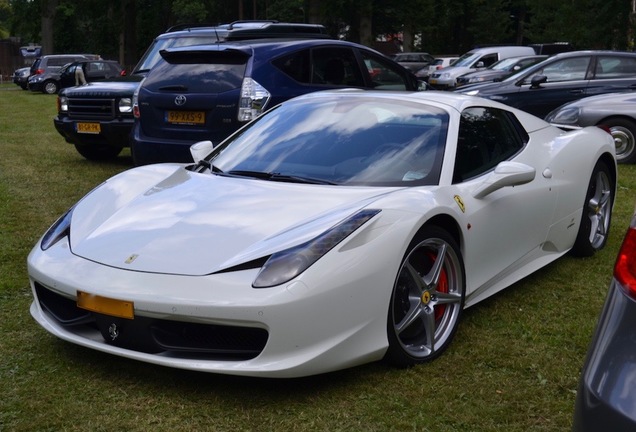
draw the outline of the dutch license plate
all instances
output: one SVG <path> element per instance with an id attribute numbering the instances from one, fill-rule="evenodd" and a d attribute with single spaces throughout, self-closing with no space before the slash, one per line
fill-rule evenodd
<path id="1" fill-rule="evenodd" d="M 101 133 L 101 127 L 100 123 L 87 123 L 80 122 L 76 123 L 76 129 L 78 133 L 93 134 L 97 134 Z"/>
<path id="2" fill-rule="evenodd" d="M 168 123 L 175 124 L 191 124 L 196 125 L 205 123 L 205 113 L 200 111 L 166 111 L 166 119 Z"/>
<path id="3" fill-rule="evenodd" d="M 429 79 L 429 83 L 434 85 L 437 84 L 437 80 L 433 79 Z"/>
<path id="4" fill-rule="evenodd" d="M 77 306 L 80 308 L 106 315 L 130 319 L 134 319 L 134 306 L 133 302 L 114 299 L 91 294 L 81 291 L 77 291 Z"/>

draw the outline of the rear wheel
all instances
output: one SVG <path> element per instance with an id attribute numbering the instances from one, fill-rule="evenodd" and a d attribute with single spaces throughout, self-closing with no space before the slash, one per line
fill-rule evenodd
<path id="1" fill-rule="evenodd" d="M 464 304 L 465 288 L 464 266 L 458 246 L 450 234 L 438 227 L 426 227 L 411 243 L 397 275 L 392 294 L 389 309 L 387 327 L 389 346 L 384 359 L 397 367 L 406 367 L 434 359 L 442 353 L 450 343 L 456 331 Z"/>
<path id="2" fill-rule="evenodd" d="M 89 160 L 102 161 L 116 158 L 122 151 L 123 147 L 119 147 L 103 145 L 99 146 L 86 145 L 82 145 L 76 144 L 75 147 L 78 152 L 84 157 Z"/>
<path id="3" fill-rule="evenodd" d="M 611 173 L 606 163 L 602 161 L 598 161 L 592 173 L 588 186 L 583 212 L 579 229 L 575 243 L 572 249 L 572 253 L 577 256 L 590 256 L 604 247 L 607 241 L 610 226 L 612 206 L 614 199 L 614 188 Z"/>

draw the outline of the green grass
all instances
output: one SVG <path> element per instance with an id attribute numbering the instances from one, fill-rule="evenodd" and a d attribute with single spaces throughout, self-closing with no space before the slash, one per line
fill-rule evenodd
<path id="1" fill-rule="evenodd" d="M 47 227 L 74 202 L 106 178 L 132 166 L 127 151 L 114 163 L 95 163 L 84 160 L 54 129 L 55 97 L 23 91 L 10 83 L 0 87 L 0 431 L 141 431 L 220 430 L 261 431 L 265 430 L 394 431 L 560 431 L 569 429 L 579 373 L 610 279 L 615 256 L 634 209 L 635 166 L 621 166 L 612 231 L 607 248 L 590 259 L 564 258 L 467 311 L 450 350 L 434 362 L 407 370 L 396 370 L 379 363 L 306 379 L 280 380 L 244 378 L 169 369 L 103 354 L 58 340 L 39 327 L 29 315 L 31 295 L 26 272 L 26 256 Z"/>

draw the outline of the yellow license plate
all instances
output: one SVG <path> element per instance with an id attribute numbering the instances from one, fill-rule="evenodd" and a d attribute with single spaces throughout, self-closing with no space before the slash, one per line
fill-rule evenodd
<path id="1" fill-rule="evenodd" d="M 167 111 L 166 115 L 166 119 L 168 123 L 177 124 L 192 124 L 196 125 L 205 123 L 205 113 L 200 111 Z"/>
<path id="2" fill-rule="evenodd" d="M 437 80 L 433 79 L 429 79 L 429 83 L 432 84 L 437 84 Z"/>
<path id="3" fill-rule="evenodd" d="M 77 306 L 80 308 L 106 315 L 130 319 L 134 319 L 134 306 L 133 302 L 114 299 L 91 294 L 77 290 Z"/>
<path id="4" fill-rule="evenodd" d="M 94 134 L 98 134 L 101 133 L 101 127 L 100 123 L 81 123 L 81 122 L 76 124 L 76 129 L 78 133 Z"/>

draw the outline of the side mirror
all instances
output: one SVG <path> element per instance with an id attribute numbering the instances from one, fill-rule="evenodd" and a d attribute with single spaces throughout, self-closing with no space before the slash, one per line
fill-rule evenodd
<path id="1" fill-rule="evenodd" d="M 535 178 L 536 170 L 532 167 L 521 163 L 506 161 L 498 164 L 494 171 L 488 175 L 484 181 L 473 193 L 473 197 L 477 199 L 483 198 L 493 192 L 507 186 L 516 186 L 531 182 Z"/>
<path id="2" fill-rule="evenodd" d="M 536 75 L 531 78 L 531 88 L 540 88 L 543 83 L 547 82 L 548 78 L 544 75 Z"/>
<path id="3" fill-rule="evenodd" d="M 480 69 L 484 68 L 485 66 L 483 62 L 484 61 L 480 61 L 475 64 L 475 68 Z"/>
<path id="4" fill-rule="evenodd" d="M 190 152 L 195 164 L 197 164 L 212 152 L 213 148 L 213 143 L 208 140 L 206 141 L 201 141 L 194 144 L 190 147 Z"/>

